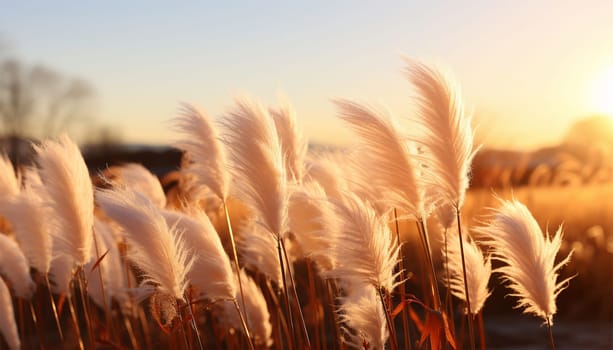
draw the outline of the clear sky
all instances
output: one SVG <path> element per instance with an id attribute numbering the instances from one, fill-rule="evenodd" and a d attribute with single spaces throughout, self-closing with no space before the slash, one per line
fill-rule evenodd
<path id="1" fill-rule="evenodd" d="M 482 140 L 500 147 L 527 147 L 555 143 L 576 118 L 602 111 L 606 94 L 595 92 L 596 86 L 613 86 L 613 82 L 597 83 L 605 73 L 613 71 L 613 1 L 371 1 L 245 2 L 223 1 L 210 2 L 110 1 L 27 1 L 0 1 L 0 36 L 7 45 L 8 54 L 30 63 L 42 63 L 63 73 L 88 80 L 96 89 L 96 124 L 116 126 L 126 141 L 167 144 L 176 138 L 167 121 L 175 115 L 179 101 L 193 102 L 215 117 L 221 116 L 232 104 L 234 95 L 245 93 L 260 98 L 265 104 L 274 105 L 279 93 L 286 95 L 294 104 L 305 132 L 314 141 L 328 143 L 346 142 L 349 134 L 337 119 L 330 98 L 341 97 L 386 104 L 398 116 L 409 115 L 409 86 L 401 73 L 404 55 L 439 64 L 451 70 L 462 86 L 467 102 L 480 124 L 479 135 Z"/>

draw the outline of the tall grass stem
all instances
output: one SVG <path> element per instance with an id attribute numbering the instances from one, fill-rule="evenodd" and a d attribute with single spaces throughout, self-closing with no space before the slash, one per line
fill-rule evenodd
<path id="1" fill-rule="evenodd" d="M 93 330 L 90 316 L 89 303 L 89 299 L 86 297 L 87 293 L 87 281 L 85 277 L 84 268 L 83 264 L 77 268 L 77 274 L 76 278 L 78 282 L 83 311 L 84 316 L 87 327 L 88 334 L 88 338 L 90 342 L 91 349 L 95 348 L 94 330 Z"/>
<path id="2" fill-rule="evenodd" d="M 50 281 L 49 280 L 48 274 L 45 274 L 44 279 L 45 277 L 45 282 L 47 286 L 50 302 L 57 329 L 58 329 L 58 333 L 60 337 L 60 341 L 63 342 L 64 338 L 58 313 L 55 301 L 52 294 Z"/>
<path id="3" fill-rule="evenodd" d="M 73 299 L 73 297 L 69 297 L 68 300 L 69 309 L 73 323 L 75 330 L 80 350 L 85 350 L 84 344 L 83 342 L 78 320 L 75 309 Z"/>
<path id="4" fill-rule="evenodd" d="M 287 263 L 288 272 L 290 277 L 290 281 L 292 285 L 292 290 L 300 318 L 301 323 L 305 337 L 307 348 L 311 350 L 311 345 L 308 332 L 304 318 L 304 317 L 298 296 L 293 275 L 292 268 L 289 261 L 286 248 L 285 247 L 284 241 L 281 237 L 281 245 L 285 259 Z M 288 302 L 289 304 L 289 299 Z"/>
<path id="5" fill-rule="evenodd" d="M 405 285 L 406 279 L 404 259 L 404 253 L 402 252 L 402 248 L 400 248 L 400 259 L 398 265 L 400 276 L 402 283 L 398 284 L 397 289 L 399 293 L 401 303 L 404 304 L 406 299 L 405 292 Z M 405 348 L 411 350 L 411 341 L 409 324 L 408 319 L 408 312 L 406 307 L 403 307 L 402 313 L 403 331 L 403 335 L 405 344 Z M 395 227 L 397 242 L 400 245 L 401 240 L 400 239 L 399 226 L 397 213 L 397 209 L 394 207 L 393 211 Z"/>
<path id="6" fill-rule="evenodd" d="M 177 301 L 176 300 L 175 305 L 175 306 L 178 312 L 178 316 L 180 321 L 182 334 L 183 334 L 183 338 L 184 342 L 185 350 L 191 349 L 191 347 L 187 337 L 187 332 L 185 328 L 185 323 L 184 323 L 182 314 L 181 310 Z"/>
<path id="7" fill-rule="evenodd" d="M 111 318 L 110 320 L 111 314 L 110 305 L 107 304 L 106 293 L 104 286 L 103 279 L 102 262 L 98 260 L 100 259 L 100 254 L 96 235 L 94 232 L 93 236 L 93 240 L 96 256 L 96 262 L 98 262 L 97 268 L 98 270 L 98 275 L 102 297 L 103 307 L 105 311 L 105 323 L 110 336 L 112 330 L 111 323 Z"/>
<path id="8" fill-rule="evenodd" d="M 471 350 L 475 350 L 475 343 L 474 328 L 472 312 L 468 287 L 467 276 L 464 253 L 462 232 L 460 212 L 459 208 L 456 208 L 456 215 L 458 231 L 458 235 L 460 243 L 460 248 L 462 264 L 464 284 L 465 291 L 465 295 L 467 307 L 468 327 L 470 346 Z"/>
<path id="9" fill-rule="evenodd" d="M 184 296 L 188 302 L 187 307 L 191 319 L 190 322 L 193 329 L 196 334 L 196 336 L 200 350 L 204 349 L 199 330 L 198 329 L 195 316 L 193 312 L 192 307 L 191 298 L 189 298 L 186 292 L 184 292 Z"/>
<path id="10" fill-rule="evenodd" d="M 45 349 L 44 344 L 44 342 L 42 338 L 42 330 L 41 330 L 37 315 L 31 299 L 28 302 L 31 315 L 33 321 L 35 326 L 38 341 L 41 348 L 43 350 Z"/>
<path id="11" fill-rule="evenodd" d="M 246 305 L 241 276 L 237 250 L 234 236 L 228 211 L 227 204 L 226 200 L 224 198 L 223 203 L 224 211 L 227 225 L 231 243 L 235 266 L 237 274 L 237 278 L 239 283 L 239 288 L 241 297 L 241 301 L 242 305 Z M 248 326 L 245 330 L 248 337 L 249 337 Z"/>
<path id="12" fill-rule="evenodd" d="M 381 288 L 377 288 L 381 303 L 386 315 L 386 320 L 390 334 L 390 345 L 392 350 L 398 350 L 398 346 L 397 339 L 394 326 L 393 321 L 391 318 L 390 312 L 385 301 L 385 299 L 383 295 L 383 292 Z"/>
<path id="13" fill-rule="evenodd" d="M 549 338 L 551 350 L 555 350 L 556 349 L 555 346 L 552 329 L 551 323 L 548 317 L 546 320 L 547 321 L 547 325 Z"/>
<path id="14" fill-rule="evenodd" d="M 286 301 L 286 305 L 287 317 L 289 320 L 291 331 L 291 339 L 292 347 L 295 347 L 296 334 L 289 296 L 286 279 L 285 269 L 283 261 L 283 257 L 281 244 L 281 237 L 277 236 L 277 248 L 279 261 L 282 277 L 283 288 Z"/>
<path id="15" fill-rule="evenodd" d="M 238 314 L 242 324 L 245 335 L 247 337 L 250 350 L 255 350 L 255 348 L 251 337 L 248 329 L 246 321 L 240 308 L 236 298 L 232 300 L 236 310 Z"/>
<path id="16" fill-rule="evenodd" d="M 434 264 L 431 252 L 431 246 L 429 240 L 428 234 L 427 225 L 423 216 L 417 221 L 418 225 L 418 228 L 421 234 L 422 240 L 423 245 L 430 271 L 430 284 L 434 307 L 437 311 L 441 311 L 441 303 Z"/>

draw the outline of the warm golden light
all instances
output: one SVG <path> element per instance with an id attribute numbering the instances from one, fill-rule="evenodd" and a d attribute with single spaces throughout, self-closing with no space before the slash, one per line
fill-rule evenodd
<path id="1" fill-rule="evenodd" d="M 591 95 L 591 103 L 596 112 L 605 114 L 613 118 L 613 67 L 611 67 L 607 70 L 606 70 L 596 78 Z"/>

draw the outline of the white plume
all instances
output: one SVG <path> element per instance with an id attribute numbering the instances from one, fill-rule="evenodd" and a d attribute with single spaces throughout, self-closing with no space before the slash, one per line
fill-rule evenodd
<path id="1" fill-rule="evenodd" d="M 387 340 L 389 336 L 385 313 L 374 286 L 370 284 L 357 283 L 353 282 L 348 290 L 347 296 L 340 298 L 341 303 L 338 311 L 340 321 L 348 326 L 355 331 L 355 334 L 345 328 L 345 337 L 344 341 L 356 348 L 363 348 L 365 343 L 368 344 L 368 349 L 377 349 L 384 350 Z"/>
<path id="2" fill-rule="evenodd" d="M 278 287 L 282 285 L 282 277 L 277 248 L 277 241 L 274 236 L 254 221 L 249 221 L 239 228 L 240 232 L 237 236 L 242 238 L 237 242 L 237 247 L 241 260 L 245 267 L 259 272 L 263 274 L 268 278 L 277 283 Z M 291 242 L 286 239 L 285 243 Z M 288 249 L 288 255 L 290 255 L 290 250 Z"/>
<path id="3" fill-rule="evenodd" d="M 7 344 L 11 350 L 17 350 L 21 348 L 21 342 L 19 336 L 15 319 L 14 311 L 10 293 L 8 288 L 3 279 L 0 277 L 0 330 Z"/>
<path id="4" fill-rule="evenodd" d="M 418 218 L 428 214 L 426 208 L 426 194 L 421 174 L 424 170 L 418 161 L 422 158 L 408 144 L 405 138 L 387 110 L 366 106 L 347 100 L 335 100 L 339 109 L 340 117 L 349 124 L 360 139 L 360 167 L 364 173 L 369 174 L 373 186 L 392 206 L 404 209 L 411 217 Z"/>
<path id="5" fill-rule="evenodd" d="M 223 247 L 218 234 L 207 216 L 201 212 L 195 212 L 190 216 L 178 212 L 163 210 L 161 212 L 169 226 L 175 227 L 183 232 L 182 237 L 186 245 L 190 247 L 190 253 L 193 257 L 194 264 L 187 276 L 190 282 L 198 291 L 211 300 L 235 298 L 237 283 L 233 276 L 230 260 Z"/>
<path id="6" fill-rule="evenodd" d="M 493 249 L 493 258 L 507 264 L 495 271 L 501 273 L 514 293 L 510 294 L 519 298 L 517 307 L 522 308 L 524 313 L 530 313 L 552 322 L 553 315 L 557 312 L 555 301 L 556 297 L 567 285 L 570 278 L 556 283 L 560 268 L 570 261 L 571 253 L 555 266 L 555 258 L 560 248 L 562 240 L 562 227 L 559 228 L 553 238 L 545 237 L 538 224 L 526 206 L 516 200 L 510 201 L 501 200 L 501 208 L 495 209 L 487 226 L 478 228 L 477 232 L 485 236 L 487 242 Z"/>
<path id="7" fill-rule="evenodd" d="M 0 234 L 0 273 L 7 278 L 10 282 L 15 295 L 20 298 L 26 299 L 30 299 L 32 296 L 36 287 L 30 275 L 30 270 L 25 256 L 15 241 L 9 237 L 1 233 Z"/>
<path id="8" fill-rule="evenodd" d="M 102 288 L 106 297 L 106 305 L 111 306 L 111 298 L 115 299 L 118 303 L 124 307 L 130 302 L 127 290 L 127 276 L 122 262 L 120 253 L 108 223 L 95 218 L 94 227 L 94 232 L 98 248 L 98 253 L 101 258 L 106 253 L 98 265 L 97 269 L 101 269 L 102 277 L 102 286 L 100 282 L 99 270 L 92 271 L 88 280 L 88 294 L 99 306 L 103 307 Z M 86 265 L 86 271 L 90 271 L 92 266 L 97 260 L 95 247 L 92 247 L 92 261 Z"/>
<path id="9" fill-rule="evenodd" d="M 177 129 L 181 132 L 184 137 L 178 146 L 187 151 L 192 161 L 188 168 L 189 173 L 193 174 L 197 180 L 199 184 L 204 185 L 211 189 L 220 199 L 224 200 L 227 198 L 230 179 L 230 173 L 226 170 L 227 162 L 226 155 L 224 146 L 219 137 L 217 130 L 207 114 L 201 112 L 191 105 L 187 104 L 183 104 L 180 114 L 175 121 Z"/>
<path id="10" fill-rule="evenodd" d="M 459 87 L 448 77 L 438 70 L 410 59 L 406 59 L 407 65 L 406 71 L 408 78 L 416 90 L 417 94 L 416 98 L 418 107 L 417 120 L 422 129 L 416 141 L 426 147 L 427 166 L 431 168 L 429 172 L 431 184 L 442 192 L 445 201 L 451 203 L 457 210 L 462 206 L 466 191 L 469 185 L 469 177 L 471 162 L 476 152 L 473 148 L 473 133 L 470 116 L 465 114 Z"/>
<path id="11" fill-rule="evenodd" d="M 235 300 L 239 302 L 241 311 L 245 314 L 246 320 L 250 330 L 251 335 L 256 346 L 270 347 L 272 344 L 272 327 L 266 301 L 262 292 L 255 282 L 242 270 L 240 278 L 243 282 L 243 287 L 245 294 L 245 304 L 242 303 L 243 297 L 241 299 L 240 290 L 236 290 Z M 219 315 L 219 321 L 226 328 L 243 332 L 242 324 L 232 301 L 226 301 L 221 304 L 221 309 Z"/>
<path id="12" fill-rule="evenodd" d="M 4 154 L 0 154 L 0 192 L 4 196 L 10 197 L 17 195 L 20 191 L 20 180 L 15 172 L 12 164 L 10 160 Z"/>
<path id="13" fill-rule="evenodd" d="M 474 241 L 470 240 L 463 236 L 463 244 L 468 288 L 471 304 L 471 308 L 470 313 L 474 315 L 478 314 L 490 294 L 488 288 L 488 284 L 492 271 L 491 262 L 489 257 L 485 258 L 480 248 Z M 455 235 L 450 239 L 448 239 L 448 269 L 450 274 L 449 281 L 452 294 L 461 300 L 466 301 L 461 254 L 459 240 Z"/>
<path id="14" fill-rule="evenodd" d="M 44 275 L 48 273 L 50 267 L 52 255 L 52 239 L 49 223 L 50 217 L 48 208 L 44 205 L 46 192 L 42 185 L 38 176 L 34 169 L 28 169 L 26 172 L 24 188 L 19 194 L 0 200 L 0 214 L 6 217 L 11 223 L 16 238 L 28 261 L 28 264 Z"/>
<path id="15" fill-rule="evenodd" d="M 141 193 L 151 200 L 157 207 L 162 208 L 166 207 L 166 197 L 159 179 L 142 165 L 137 163 L 129 163 L 119 166 L 114 166 L 109 168 L 105 171 L 105 175 L 110 179 L 111 183 L 115 186 L 121 185 L 134 191 L 137 191 Z"/>
<path id="16" fill-rule="evenodd" d="M 57 236 L 53 236 L 53 256 L 50 267 L 49 274 L 51 285 L 50 287 L 53 293 L 69 296 L 71 295 L 70 283 L 73 277 L 75 262 L 73 257 L 69 254 L 64 241 L 57 238 Z"/>
<path id="17" fill-rule="evenodd" d="M 397 282 L 396 278 L 399 273 L 393 273 L 397 262 L 399 253 L 399 247 L 389 228 L 385 219 L 377 216 L 375 211 L 369 204 L 362 201 L 355 194 L 347 194 L 344 203 L 336 205 L 336 213 L 339 221 L 337 225 L 339 231 L 335 245 L 331 252 L 336 265 L 330 273 L 330 277 L 343 278 L 349 276 L 363 283 L 371 284 L 377 288 L 383 288 L 387 291 L 392 291 Z"/>
<path id="18" fill-rule="evenodd" d="M 324 190 L 327 196 L 334 199 L 339 200 L 343 199 L 343 194 L 349 190 L 345 173 L 347 167 L 342 167 L 347 161 L 342 155 L 338 153 L 332 154 L 325 154 L 307 160 L 307 174 L 309 178 L 319 183 L 319 184 Z"/>
<path id="19" fill-rule="evenodd" d="M 187 285 L 187 276 L 193 264 L 193 259 L 188 259 L 188 253 L 180 233 L 174 228 L 169 228 L 153 203 L 140 193 L 119 189 L 113 190 L 98 190 L 97 195 L 97 201 L 107 215 L 124 228 L 124 234 L 129 247 L 128 256 L 144 273 L 144 283 L 151 284 L 159 288 L 161 292 L 169 294 L 178 299 L 183 299 L 184 292 Z"/>
<path id="20" fill-rule="evenodd" d="M 65 134 L 56 141 L 48 140 L 38 146 L 34 146 L 37 156 L 37 162 L 40 167 L 40 176 L 43 180 L 48 194 L 48 204 L 53 211 L 51 218 L 53 227 L 53 233 L 64 242 L 78 265 L 85 265 L 91 259 L 91 246 L 93 239 L 93 231 L 94 209 L 93 190 L 87 167 L 77 145 Z"/>
<path id="21" fill-rule="evenodd" d="M 285 235 L 288 228 L 288 202 L 287 179 L 281 144 L 278 138 L 274 123 L 268 112 L 257 102 L 247 99 L 239 99 L 236 103 L 236 107 L 223 122 L 225 129 L 225 141 L 230 151 L 232 162 L 233 177 L 241 180 L 235 183 L 238 192 L 238 196 L 251 210 L 257 219 L 259 224 L 278 237 Z"/>
<path id="22" fill-rule="evenodd" d="M 295 112 L 289 101 L 284 101 L 278 110 L 270 109 L 270 113 L 273 119 L 285 160 L 286 172 L 291 182 L 296 183 L 300 183 L 304 175 L 305 159 L 308 148 L 308 143 L 296 123 Z"/>
<path id="23" fill-rule="evenodd" d="M 329 253 L 336 242 L 336 236 L 338 229 L 335 225 L 338 223 L 335 216 L 333 205 L 328 201 L 324 189 L 316 182 L 309 181 L 305 183 L 291 194 L 289 206 L 289 223 L 290 229 L 293 234 L 298 245 L 302 250 L 302 254 L 314 260 L 321 269 L 327 271 L 333 268 L 334 264 L 332 257 Z"/>

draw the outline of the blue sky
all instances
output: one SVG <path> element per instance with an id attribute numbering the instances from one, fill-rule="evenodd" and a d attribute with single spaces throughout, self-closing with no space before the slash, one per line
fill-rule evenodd
<path id="1" fill-rule="evenodd" d="M 67 74 L 88 80 L 97 90 L 95 114 L 96 124 L 117 127 L 126 141 L 168 144 L 177 136 L 169 130 L 168 120 L 174 116 L 180 101 L 193 102 L 217 118 L 231 107 L 234 95 L 247 93 L 273 106 L 279 93 L 286 95 L 294 104 L 305 132 L 314 141 L 328 143 L 346 142 L 349 134 L 335 116 L 331 98 L 343 97 L 385 104 L 399 116 L 410 116 L 409 86 L 401 74 L 404 55 L 439 64 L 453 72 L 480 124 L 480 138 L 500 147 L 528 147 L 556 142 L 573 120 L 598 111 L 589 98 L 593 83 L 600 74 L 613 66 L 613 1 L 561 2 L 464 1 L 400 2 L 321 1 L 299 2 L 177 2 L 141 1 L 119 2 L 56 1 L 43 3 L 30 1 L 15 2 L 1 1 L 0 36 L 8 45 L 4 56 L 14 56 L 30 63 L 41 63 Z M 80 139 L 87 138 L 81 129 Z"/>

